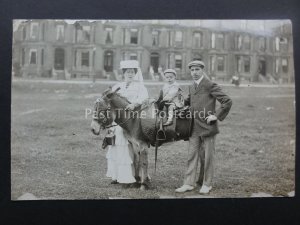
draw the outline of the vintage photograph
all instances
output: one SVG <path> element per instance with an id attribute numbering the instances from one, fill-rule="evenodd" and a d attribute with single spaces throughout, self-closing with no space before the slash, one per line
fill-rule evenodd
<path id="1" fill-rule="evenodd" d="M 234 198 L 269 197 L 295 197 L 295 92 L 292 24 L 290 20 L 81 20 L 19 19 L 13 21 L 11 113 L 11 200 L 135 199 Z"/>

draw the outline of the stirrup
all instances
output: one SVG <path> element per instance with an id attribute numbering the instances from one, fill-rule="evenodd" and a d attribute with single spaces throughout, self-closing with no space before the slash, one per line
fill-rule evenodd
<path id="1" fill-rule="evenodd" d="M 164 130 L 163 129 L 162 119 L 160 119 L 160 127 L 158 131 L 157 132 L 156 136 L 156 140 L 162 141 L 166 140 L 166 135 Z"/>

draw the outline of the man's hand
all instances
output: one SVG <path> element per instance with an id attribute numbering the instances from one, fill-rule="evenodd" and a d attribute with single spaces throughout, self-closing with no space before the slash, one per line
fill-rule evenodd
<path id="1" fill-rule="evenodd" d="M 134 110 L 135 106 L 136 105 L 132 103 L 128 105 L 127 106 L 125 109 L 126 110 L 132 110 L 130 111 Z"/>
<path id="2" fill-rule="evenodd" d="M 217 117 L 214 115 L 208 115 L 210 116 L 206 117 L 207 124 L 209 124 L 209 125 L 217 120 Z"/>

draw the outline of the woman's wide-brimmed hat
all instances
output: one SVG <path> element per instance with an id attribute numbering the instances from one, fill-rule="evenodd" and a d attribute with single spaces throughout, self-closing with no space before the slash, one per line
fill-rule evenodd
<path id="1" fill-rule="evenodd" d="M 121 61 L 120 64 L 120 68 L 123 69 L 135 68 L 139 68 L 139 62 L 136 60 L 123 60 L 125 61 Z"/>

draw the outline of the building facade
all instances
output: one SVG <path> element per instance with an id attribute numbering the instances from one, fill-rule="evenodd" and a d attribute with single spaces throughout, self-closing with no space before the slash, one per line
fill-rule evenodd
<path id="1" fill-rule="evenodd" d="M 290 24 L 284 24 L 275 28 L 271 34 L 257 34 L 241 30 L 212 29 L 199 26 L 186 26 L 179 24 L 140 23 L 132 22 L 128 23 L 113 21 L 77 21 L 71 24 L 65 21 L 51 20 L 33 20 L 22 22 L 14 33 L 13 60 L 14 76 L 31 77 L 47 77 L 55 79 L 72 79 L 85 78 L 96 79 L 100 78 L 119 79 L 120 75 L 119 65 L 121 60 L 134 59 L 138 60 L 145 79 L 153 79 L 152 71 L 156 74 L 160 71 L 170 67 L 178 72 L 178 79 L 190 79 L 187 66 L 191 60 L 200 59 L 205 62 L 207 74 L 213 79 L 229 80 L 234 75 L 250 81 L 264 81 L 277 83 L 294 81 L 294 70 L 293 53 L 292 32 Z"/>

